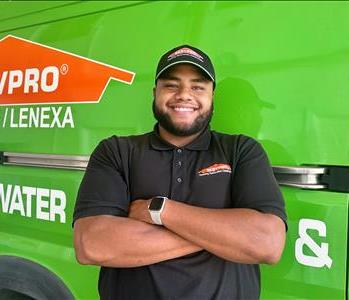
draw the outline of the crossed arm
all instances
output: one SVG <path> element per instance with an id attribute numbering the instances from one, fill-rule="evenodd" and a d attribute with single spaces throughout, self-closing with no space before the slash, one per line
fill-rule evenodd
<path id="1" fill-rule="evenodd" d="M 154 225 L 151 219 L 147 208 L 150 200 L 140 200 L 132 201 L 128 218 L 109 216 L 98 216 L 81 218 L 75 222 L 74 231 L 74 242 L 77 259 L 80 263 L 114 267 L 136 267 L 155 263 L 197 252 L 204 249 L 226 260 L 243 263 L 263 263 L 274 264 L 280 259 L 285 241 L 285 226 L 283 221 L 275 215 L 259 212 L 252 209 L 210 209 L 197 207 L 171 200 L 167 200 L 165 208 L 162 213 L 161 218 L 164 226 Z"/>

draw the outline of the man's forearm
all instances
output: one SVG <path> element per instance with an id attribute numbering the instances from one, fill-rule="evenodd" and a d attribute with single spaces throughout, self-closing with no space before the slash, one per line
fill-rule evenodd
<path id="1" fill-rule="evenodd" d="M 251 209 L 209 209 L 192 206 L 171 200 L 169 200 L 162 214 L 162 221 L 166 228 L 202 247 L 206 250 L 225 259 L 236 262 L 247 263 L 274 263 L 278 261 L 281 255 L 284 246 L 285 238 L 285 227 L 282 220 L 278 217 L 273 215 L 261 213 Z"/>
<path id="2" fill-rule="evenodd" d="M 98 216 L 96 217 L 88 217 L 77 220 L 74 227 L 74 241 L 77 259 L 80 263 L 114 267 L 135 267 L 152 264 L 196 252 L 201 250 L 201 248 L 163 227 L 149 224 L 128 218 L 109 216 Z"/>

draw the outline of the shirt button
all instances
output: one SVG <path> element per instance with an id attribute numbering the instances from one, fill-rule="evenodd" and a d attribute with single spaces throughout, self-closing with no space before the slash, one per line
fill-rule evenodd
<path id="1" fill-rule="evenodd" d="M 181 154 L 182 153 L 182 149 L 177 149 L 177 153 Z"/>
<path id="2" fill-rule="evenodd" d="M 182 180 L 179 176 L 177 179 L 178 184 L 179 183 L 183 182 L 182 181 Z"/>
<path id="3" fill-rule="evenodd" d="M 180 161 L 178 161 L 177 164 L 180 168 L 182 164 L 182 162 Z"/>

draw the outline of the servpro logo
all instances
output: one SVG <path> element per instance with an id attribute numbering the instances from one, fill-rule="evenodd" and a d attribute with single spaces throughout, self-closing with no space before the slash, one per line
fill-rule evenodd
<path id="1" fill-rule="evenodd" d="M 48 66 L 40 70 L 37 68 L 33 68 L 25 69 L 24 71 L 20 70 L 15 70 L 5 71 L 1 73 L 0 82 L 0 95 L 6 94 L 9 95 L 13 95 L 15 91 L 19 90 L 25 94 L 34 93 L 44 92 L 48 93 L 56 91 L 59 83 L 59 69 L 54 66 Z M 6 84 L 7 89 L 4 88 Z"/>
<path id="2" fill-rule="evenodd" d="M 20 128 L 62 128 L 75 126 L 72 107 L 68 106 L 47 106 L 49 105 L 81 103 L 98 103 L 102 97 L 105 90 L 110 80 L 114 80 L 128 84 L 132 84 L 135 73 L 86 58 L 61 50 L 10 35 L 0 40 L 0 106 L 17 106 L 13 108 L 5 108 L 1 121 L 1 127 Z M 46 107 L 23 107 L 23 105 L 44 105 Z"/>
<path id="3" fill-rule="evenodd" d="M 189 48 L 185 47 L 177 50 L 173 53 L 168 56 L 168 58 L 169 60 L 182 55 L 189 55 L 194 57 L 202 61 L 203 61 L 203 57 L 196 52 Z"/>
<path id="4" fill-rule="evenodd" d="M 0 40 L 0 105 L 46 104 L 99 102 L 108 83 L 111 79 L 126 83 L 131 84 L 134 78 L 135 74 L 132 72 L 108 65 L 67 52 L 10 35 Z"/>
<path id="5" fill-rule="evenodd" d="M 224 173 L 231 173 L 231 166 L 228 164 L 216 163 L 206 168 L 204 168 L 198 171 L 198 175 L 200 176 L 215 175 L 213 174 Z"/>

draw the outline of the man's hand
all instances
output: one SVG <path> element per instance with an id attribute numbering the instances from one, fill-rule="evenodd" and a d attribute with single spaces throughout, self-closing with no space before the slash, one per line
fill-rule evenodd
<path id="1" fill-rule="evenodd" d="M 272 214 L 262 213 L 252 209 L 211 209 L 193 206 L 180 202 L 174 200 L 168 199 L 161 216 L 164 226 L 160 226 L 180 236 L 184 239 L 224 259 L 241 263 L 267 263 L 272 264 L 277 262 L 280 258 L 285 242 L 285 226 L 282 220 L 278 217 Z M 151 224 L 154 224 L 148 210 L 148 206 L 151 200 L 137 199 L 130 204 L 129 218 Z"/>
<path id="2" fill-rule="evenodd" d="M 101 215 L 81 218 L 76 221 L 74 227 L 74 245 L 78 261 L 83 264 L 88 264 L 111 267 L 137 267 L 156 263 L 194 253 L 202 250 L 202 248 L 180 237 L 161 226 L 152 225 L 129 218 L 106 215 Z"/>
<path id="3" fill-rule="evenodd" d="M 136 220 L 145 222 L 150 224 L 154 224 L 151 218 L 150 214 L 148 210 L 148 207 L 151 201 L 151 199 L 146 200 L 144 199 L 139 199 L 131 202 L 129 209 L 129 213 L 128 217 Z"/>
<path id="4" fill-rule="evenodd" d="M 274 264 L 280 259 L 285 241 L 285 225 L 281 218 L 273 214 L 263 213 L 253 209 L 233 208 L 215 209 L 192 206 L 184 203 L 168 199 L 161 215 L 162 222 L 164 227 L 185 239 L 200 246 L 207 251 L 227 260 L 240 263 L 263 263 Z"/>

